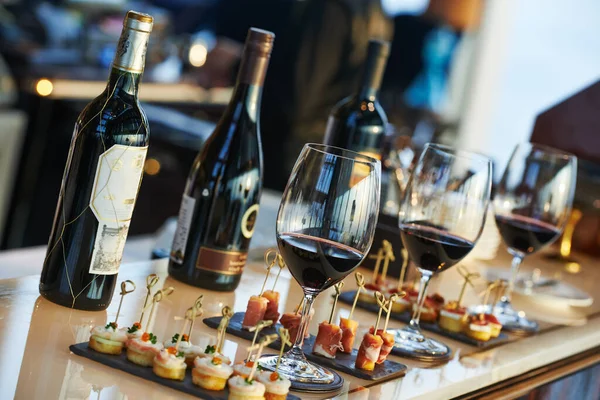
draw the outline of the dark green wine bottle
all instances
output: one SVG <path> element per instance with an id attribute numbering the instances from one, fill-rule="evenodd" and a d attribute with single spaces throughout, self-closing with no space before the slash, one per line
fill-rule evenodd
<path id="1" fill-rule="evenodd" d="M 53 302 L 69 307 L 86 310 L 102 310 L 108 307 L 112 297 L 127 235 L 143 172 L 144 163 L 148 147 L 149 133 L 147 119 L 138 101 L 138 90 L 145 62 L 146 49 L 154 18 L 145 14 L 129 11 L 124 19 L 124 25 L 106 88 L 102 94 L 90 102 L 80 114 L 76 123 L 65 169 L 52 230 L 39 286 L 41 295 Z"/>

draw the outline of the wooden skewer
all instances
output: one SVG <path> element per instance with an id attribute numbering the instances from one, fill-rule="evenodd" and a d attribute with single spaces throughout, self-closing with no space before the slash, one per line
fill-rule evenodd
<path id="1" fill-rule="evenodd" d="M 331 324 L 335 310 L 337 305 L 338 299 L 341 293 L 341 291 L 344 285 L 344 281 L 342 281 L 335 285 L 334 284 L 334 288 L 336 293 L 334 298 L 334 302 L 332 307 L 328 323 Z"/>
<path id="2" fill-rule="evenodd" d="M 506 283 L 500 279 L 495 282 L 498 282 L 497 286 L 497 290 L 496 290 L 493 302 L 494 305 L 498 303 L 498 301 L 504 290 L 506 286 Z"/>
<path id="3" fill-rule="evenodd" d="M 300 311 L 304 303 L 305 299 L 303 296 L 300 302 L 296 308 L 295 310 L 295 314 L 298 314 Z"/>
<path id="4" fill-rule="evenodd" d="M 147 285 L 146 286 L 147 292 L 146 297 L 144 302 L 139 320 L 140 324 L 141 325 L 146 307 L 151 294 L 151 289 L 158 283 L 159 279 L 159 277 L 155 274 L 151 274 L 147 276 L 146 281 Z"/>
<path id="5" fill-rule="evenodd" d="M 378 314 L 375 326 L 374 333 L 375 334 L 376 334 L 380 321 L 382 313 L 382 310 L 385 309 L 385 301 L 386 303 L 385 297 L 381 292 L 377 291 L 376 293 L 375 291 L 375 298 L 380 308 Z"/>
<path id="6" fill-rule="evenodd" d="M 397 292 L 403 291 L 402 290 L 402 289 L 405 277 L 407 267 L 409 262 L 408 253 L 406 249 L 402 248 L 401 251 L 403 258 L 403 263 L 401 268 L 400 275 L 398 283 Z"/>
<path id="7" fill-rule="evenodd" d="M 177 354 L 180 342 L 181 342 L 182 338 L 187 327 L 188 322 L 193 320 L 195 316 L 195 309 L 194 307 L 190 307 L 185 313 L 184 322 L 180 332 L 179 333 L 177 341 L 175 346 L 176 354 Z"/>
<path id="8" fill-rule="evenodd" d="M 387 306 L 387 313 L 383 330 L 384 333 L 386 333 L 389 322 L 390 317 L 392 308 L 392 305 L 397 299 L 402 297 L 406 295 L 406 294 L 407 293 L 403 292 L 401 294 L 397 294 L 395 293 L 389 298 Z"/>
<path id="9" fill-rule="evenodd" d="M 357 291 L 355 295 L 353 303 L 348 319 L 351 320 L 354 311 L 359 297 L 360 295 L 361 290 L 364 289 L 365 281 L 364 277 L 360 272 L 356 272 L 355 275 L 356 283 L 358 287 Z"/>
<path id="10" fill-rule="evenodd" d="M 278 336 L 277 334 L 266 335 L 266 336 L 262 337 L 258 345 L 250 346 L 247 351 L 251 352 L 257 349 L 256 360 L 259 360 L 263 350 L 265 346 L 267 346 L 277 340 Z M 256 371 L 258 363 L 258 361 L 253 364 L 250 374 L 247 379 L 248 382 L 251 382 Z"/>
<path id="11" fill-rule="evenodd" d="M 273 322 L 270 320 L 260 320 L 257 325 L 249 329 L 250 332 L 254 331 L 255 333 L 252 341 L 252 345 L 250 346 L 254 346 L 257 338 L 260 331 L 266 327 L 270 326 Z M 247 361 L 251 361 L 251 352 L 248 352 L 246 359 Z"/>
<path id="12" fill-rule="evenodd" d="M 490 296 L 492 290 L 497 286 L 499 281 L 494 281 L 496 282 L 489 283 L 484 293 L 483 308 L 483 310 L 485 310 Z M 484 312 L 483 312 L 481 313 L 480 314 L 480 318 L 484 318 Z"/>
<path id="13" fill-rule="evenodd" d="M 280 276 L 282 269 L 285 268 L 286 265 L 284 261 L 282 256 L 278 253 L 277 254 L 277 263 L 279 267 L 275 280 L 273 284 L 272 291 L 275 291 L 276 285 Z"/>
<path id="14" fill-rule="evenodd" d="M 470 273 L 466 268 L 462 266 L 458 266 L 458 271 L 460 275 L 464 278 L 464 281 L 457 301 L 458 305 L 458 307 L 460 307 L 467 285 L 474 287 L 472 281 L 471 283 L 471 279 L 476 278 L 480 276 L 478 273 Z"/>
<path id="15" fill-rule="evenodd" d="M 283 327 L 279 329 L 279 334 L 281 342 L 282 343 L 276 365 L 275 371 L 277 371 L 279 367 L 284 350 L 286 345 L 290 346 L 291 347 L 292 345 L 289 334 L 288 330 Z"/>
<path id="16" fill-rule="evenodd" d="M 265 262 L 267 265 L 267 269 L 266 276 L 260 291 L 259 296 L 262 296 L 263 293 L 267 282 L 270 275 L 270 271 L 272 267 L 276 264 L 278 256 L 276 249 L 271 248 L 266 251 L 265 254 L 264 259 L 265 257 Z M 271 254 L 275 254 L 275 255 L 272 261 L 269 261 L 269 257 Z"/>
<path id="17" fill-rule="evenodd" d="M 190 326 L 188 333 L 188 337 L 192 338 L 191 337 L 196 317 L 201 317 L 203 313 L 202 307 L 203 295 L 200 295 L 196 300 L 193 307 L 193 317 L 191 321 Z"/>
<path id="18" fill-rule="evenodd" d="M 151 304 L 150 307 L 150 311 L 147 322 L 146 326 L 148 329 L 151 325 L 152 320 L 154 315 L 154 311 L 156 303 L 161 302 L 163 298 L 168 296 L 173 293 L 174 289 L 173 287 L 167 287 L 169 288 L 159 290 L 153 295 L 153 299 Z M 148 330 L 147 328 L 146 331 Z"/>
<path id="19" fill-rule="evenodd" d="M 390 261 L 395 261 L 395 256 L 393 252 L 393 248 L 390 242 L 386 240 L 383 240 L 384 258 L 384 262 L 381 277 L 382 282 L 385 282 L 386 279 Z"/>
<path id="20" fill-rule="evenodd" d="M 117 322 L 120 312 L 124 297 L 126 295 L 133 292 L 136 288 L 135 283 L 130 280 L 126 280 L 122 282 L 121 283 L 121 290 L 120 295 L 121 297 L 119 303 L 118 309 L 115 317 L 114 324 L 117 325 Z M 127 283 L 131 284 L 134 287 L 130 290 L 127 290 Z"/>
<path id="21" fill-rule="evenodd" d="M 219 324 L 218 329 L 218 333 L 216 349 L 216 353 L 220 353 L 222 349 L 223 344 L 224 344 L 226 329 L 233 314 L 232 310 L 229 306 L 225 306 L 222 310 L 222 318 Z"/>
<path id="22" fill-rule="evenodd" d="M 379 273 L 380 265 L 383 258 L 383 248 L 380 248 L 377 253 L 377 255 L 369 255 L 369 259 L 377 259 L 374 269 L 372 277 L 371 282 L 375 284 L 377 283 L 377 277 Z"/>

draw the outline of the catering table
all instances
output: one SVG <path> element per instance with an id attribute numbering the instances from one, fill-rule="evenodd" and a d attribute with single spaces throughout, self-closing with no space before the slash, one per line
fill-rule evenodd
<path id="1" fill-rule="evenodd" d="M 192 398 L 187 395 L 104 366 L 70 353 L 68 345 L 88 340 L 90 328 L 113 320 L 118 306 L 118 295 L 106 312 L 82 312 L 55 305 L 39 297 L 38 288 L 40 265 L 18 265 L 36 262 L 29 252 L 37 250 L 22 250 L 8 255 L 0 254 L 0 271 L 11 278 L 0 280 L 0 399 L 86 399 L 115 399 L 132 398 L 159 399 Z M 342 373 L 346 382 L 340 393 L 329 395 L 299 394 L 304 399 L 330 398 L 351 399 L 444 399 L 457 397 L 510 398 L 526 393 L 530 389 L 600 362 L 600 305 L 597 301 L 592 307 L 573 311 L 572 326 L 556 326 L 542 322 L 542 332 L 535 336 L 520 338 L 495 348 L 483 351 L 445 337 L 432 336 L 450 345 L 454 357 L 445 364 L 434 366 L 392 356 L 390 358 L 408 365 L 409 369 L 405 377 L 379 384 L 354 378 Z M 123 327 L 137 320 L 145 295 L 144 282 L 147 274 L 156 273 L 160 278 L 157 288 L 173 286 L 176 292 L 158 305 L 153 331 L 162 340 L 172 337 L 179 325 L 174 317 L 183 315 L 200 293 L 204 293 L 204 317 L 219 315 L 224 305 L 231 305 L 235 311 L 244 311 L 248 297 L 259 290 L 265 268 L 257 256 L 261 253 L 255 248 L 254 256 L 247 266 L 238 289 L 233 293 L 210 292 L 179 283 L 167 275 L 167 260 L 127 262 L 120 269 L 119 280 L 131 279 L 138 284 L 138 289 L 125 298 L 118 323 Z M 563 274 L 562 279 L 592 294 L 597 293 L 600 271 L 593 260 L 582 257 L 579 274 Z M 282 297 L 280 303 L 286 312 L 293 309 L 301 298 L 301 290 L 288 271 L 284 271 L 277 285 Z M 450 268 L 430 286 L 450 300 L 457 296 L 460 287 L 458 272 Z M 240 361 L 246 353 L 247 341 L 228 335 L 223 352 L 228 356 Z M 197 320 L 190 341 L 204 346 L 216 337 L 214 330 Z M 561 270 L 562 266 L 548 261 L 540 255 L 525 261 L 524 270 L 539 266 L 545 274 L 552 275 Z M 472 271 L 509 265 L 509 258 L 501 248 L 498 257 L 491 261 L 470 261 L 467 265 Z M 327 319 L 332 301 L 329 291 L 317 298 L 315 322 Z M 359 337 L 375 320 L 375 314 L 356 309 L 354 316 L 360 322 Z M 516 296 L 515 303 L 529 312 L 544 312 L 543 305 Z M 348 316 L 349 307 L 338 303 L 337 316 Z M 263 222 L 274 218 L 274 210 L 262 213 Z M 465 303 L 476 303 L 476 292 L 470 291 Z M 352 289 L 354 279 L 350 277 L 344 289 Z M 402 322 L 390 321 L 391 328 L 402 327 Z M 317 327 L 314 322 L 310 329 L 314 335 Z"/>

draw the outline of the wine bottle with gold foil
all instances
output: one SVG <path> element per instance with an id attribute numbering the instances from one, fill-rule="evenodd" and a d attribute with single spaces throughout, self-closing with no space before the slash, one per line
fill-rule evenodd
<path id="1" fill-rule="evenodd" d="M 194 162 L 187 181 L 180 208 L 178 223 L 170 256 L 169 273 L 174 278 L 188 284 L 212 290 L 231 291 L 237 287 L 246 261 L 248 249 L 258 213 L 262 184 L 263 163 L 259 124 L 262 88 L 274 40 L 274 33 L 251 27 L 248 33 L 235 88 L 230 103 L 214 131 L 207 140 Z"/>
<path id="2" fill-rule="evenodd" d="M 55 217 L 39 286 L 41 295 L 53 302 L 69 307 L 86 310 L 105 310 L 111 301 L 127 235 L 142 176 L 143 168 L 148 147 L 149 133 L 147 119 L 138 101 L 138 90 L 145 63 L 146 50 L 153 23 L 153 17 L 130 10 L 126 15 L 106 89 L 86 106 L 77 119 L 60 190 Z"/>

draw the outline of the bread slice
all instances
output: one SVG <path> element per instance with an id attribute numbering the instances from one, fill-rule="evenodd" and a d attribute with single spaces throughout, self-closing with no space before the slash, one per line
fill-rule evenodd
<path id="1" fill-rule="evenodd" d="M 230 391 L 229 395 L 228 400 L 263 400 L 266 398 L 262 396 L 247 396 L 246 394 L 242 393 L 237 394 Z"/>
<path id="2" fill-rule="evenodd" d="M 212 376 L 203 374 L 196 369 L 192 369 L 192 379 L 193 383 L 205 389 L 219 391 L 224 389 L 228 379 L 221 378 L 216 376 Z"/>
<path id="3" fill-rule="evenodd" d="M 169 379 L 183 381 L 185 377 L 186 365 L 181 368 L 172 369 L 166 368 L 162 366 L 155 362 L 153 366 L 153 371 L 157 376 Z"/>
<path id="4" fill-rule="evenodd" d="M 155 352 L 151 351 L 140 351 L 134 348 L 128 347 L 127 350 L 127 359 L 132 362 L 138 365 L 146 367 L 152 367 L 154 363 L 153 361 L 155 356 L 156 356 Z"/>
<path id="5" fill-rule="evenodd" d="M 98 336 L 92 335 L 89 340 L 88 346 L 94 350 L 101 353 L 114 355 L 118 355 L 122 353 L 123 345 L 125 345 L 121 342 L 111 340 L 102 338 Z"/>
<path id="6" fill-rule="evenodd" d="M 266 392 L 265 395 L 265 400 L 284 400 L 288 397 L 287 396 L 286 394 L 282 395 Z"/>

